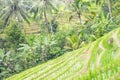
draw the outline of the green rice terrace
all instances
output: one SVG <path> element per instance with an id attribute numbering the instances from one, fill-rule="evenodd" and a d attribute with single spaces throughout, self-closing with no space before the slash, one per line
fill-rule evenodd
<path id="1" fill-rule="evenodd" d="M 120 80 L 120 0 L 0 0 L 0 80 Z"/>
<path id="2" fill-rule="evenodd" d="M 112 31 L 104 36 L 100 38 L 94 42 L 89 44 L 84 47 L 74 51 L 70 52 L 67 53 L 55 59 L 54 59 L 42 64 L 27 70 L 20 73 L 12 76 L 6 79 L 7 80 L 120 80 L 120 28 L 117 29 Z"/>

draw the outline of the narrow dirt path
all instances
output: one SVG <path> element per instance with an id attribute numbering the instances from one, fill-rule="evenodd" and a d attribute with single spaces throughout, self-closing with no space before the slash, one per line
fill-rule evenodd
<path id="1" fill-rule="evenodd" d="M 96 64 L 98 68 L 100 66 L 100 62 L 101 58 L 104 53 L 105 49 L 103 46 L 102 41 L 101 41 L 99 45 L 99 47 L 102 51 L 99 56 Z"/>
<path id="2" fill-rule="evenodd" d="M 83 67 L 80 71 L 76 72 L 76 74 L 75 75 L 68 78 L 66 79 L 70 80 L 75 77 L 81 74 L 83 74 L 87 72 L 88 68 L 88 63 L 91 57 L 92 51 L 94 47 L 94 43 L 90 48 L 90 49 L 84 52 L 82 57 L 82 54 L 81 57 L 82 58 L 86 58 L 86 61 L 83 63 L 85 63 Z M 83 57 L 83 56 L 84 56 L 85 57 Z"/>
<path id="3" fill-rule="evenodd" d="M 88 54 L 88 48 L 87 48 L 83 51 L 83 55 L 82 53 L 78 58 L 79 61 L 84 60 Z M 69 79 L 72 75 L 71 73 L 69 76 L 65 76 L 60 78 L 62 80 L 63 80 L 69 77 Z M 77 58 L 77 57 L 76 56 L 76 58 Z M 77 62 L 78 62 L 78 61 L 77 60 Z"/>
<path id="4" fill-rule="evenodd" d="M 86 61 L 84 66 L 86 66 L 79 72 L 81 73 L 85 73 L 88 69 L 88 63 L 91 57 L 91 55 L 94 45 L 92 45 L 90 49 L 90 50 L 87 51 L 87 56 L 86 54 L 87 58 Z"/>
<path id="5" fill-rule="evenodd" d="M 118 30 L 116 33 L 115 31 L 115 35 L 114 33 L 112 37 L 120 49 L 120 40 L 117 35 L 118 34 Z M 117 57 L 120 57 L 120 54 L 118 54 Z"/>
<path id="6" fill-rule="evenodd" d="M 100 62 L 101 58 L 104 53 L 105 49 L 102 43 L 102 40 L 99 45 L 99 47 L 102 51 L 99 56 L 96 64 L 97 64 L 97 68 L 98 67 L 100 66 Z M 119 48 L 120 46 L 120 40 L 117 35 L 118 32 L 115 32 L 112 36 L 112 37 L 118 46 Z"/>
<path id="7" fill-rule="evenodd" d="M 112 37 L 113 37 L 114 40 L 118 46 L 119 48 L 120 46 L 120 40 L 117 35 L 118 32 L 115 32 Z"/>

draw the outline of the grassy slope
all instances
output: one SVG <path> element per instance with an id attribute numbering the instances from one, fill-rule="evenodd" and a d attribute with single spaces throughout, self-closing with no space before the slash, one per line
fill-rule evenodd
<path id="1" fill-rule="evenodd" d="M 27 70 L 22 72 L 22 73 L 17 74 L 10 77 L 5 80 L 115 80 L 120 79 L 120 58 L 119 60 L 120 54 L 120 28 L 117 29 L 112 31 L 96 41 L 90 44 L 85 47 L 79 49 L 65 54 L 64 55 L 57 58 L 53 60 L 51 60 L 45 63 Z M 112 43 L 109 43 L 110 39 Z M 113 43 L 112 41 L 113 39 Z"/>

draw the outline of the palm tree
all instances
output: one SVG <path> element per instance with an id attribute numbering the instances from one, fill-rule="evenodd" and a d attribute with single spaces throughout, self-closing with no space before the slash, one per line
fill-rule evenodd
<path id="1" fill-rule="evenodd" d="M 70 0 L 69 6 L 70 4 L 70 9 L 75 12 L 76 12 L 77 16 L 79 20 L 80 24 L 82 24 L 81 15 L 82 17 L 83 12 L 85 12 L 85 9 L 86 11 L 88 4 L 89 6 L 89 1 L 81 0 Z M 71 15 L 71 17 L 70 20 L 72 17 Z"/>
<path id="2" fill-rule="evenodd" d="M 53 12 L 57 12 L 58 10 L 54 3 L 54 0 L 37 0 L 37 4 L 36 1 L 34 5 L 33 4 L 32 12 L 33 10 L 35 15 L 34 16 L 35 19 L 39 20 L 44 16 L 45 23 L 48 28 L 48 32 L 50 29 L 52 33 L 52 26 L 50 24 L 50 19 L 49 21 L 50 18 L 48 17 L 51 17 Z M 50 14 L 50 16 L 47 15 Z"/>
<path id="3" fill-rule="evenodd" d="M 66 46 L 64 46 L 65 49 L 70 50 L 75 50 L 79 48 L 80 46 L 80 36 L 76 35 L 71 35 L 73 36 L 67 37 L 66 38 L 67 43 Z"/>
<path id="4" fill-rule="evenodd" d="M 10 23 L 10 19 L 13 19 L 18 21 L 21 22 L 24 20 L 28 23 L 29 23 L 28 16 L 26 13 L 28 12 L 26 12 L 30 7 L 30 6 L 26 4 L 25 3 L 26 0 L 4 0 L 3 3 L 2 7 L 3 6 L 4 7 L 0 12 L 0 17 L 3 21 L 4 19 L 4 22 L 5 26 Z"/>

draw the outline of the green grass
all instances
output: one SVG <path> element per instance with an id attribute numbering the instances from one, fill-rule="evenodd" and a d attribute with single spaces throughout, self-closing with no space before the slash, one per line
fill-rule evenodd
<path id="1" fill-rule="evenodd" d="M 120 78 L 120 58 L 119 60 L 120 54 L 120 43 L 119 45 L 120 39 L 120 28 L 117 28 L 94 42 L 89 44 L 84 47 L 79 49 L 65 54 L 55 59 L 54 59 L 42 64 L 27 70 L 20 73 L 12 76 L 6 79 L 7 80 L 119 80 Z M 108 41 L 111 38 L 113 38 L 113 42 L 109 44 Z M 116 33 L 117 34 L 117 38 L 113 37 Z"/>

